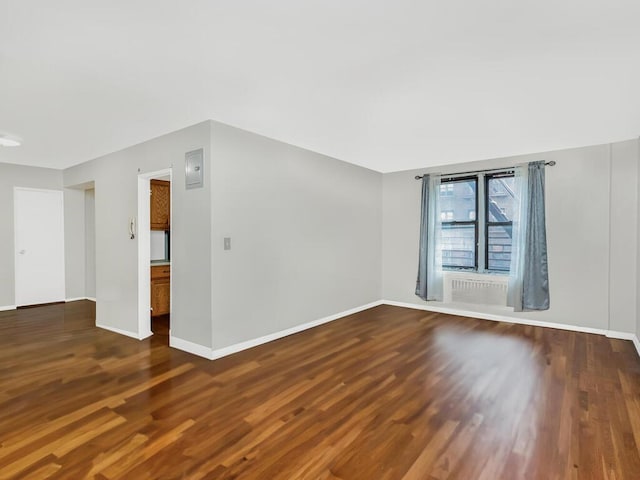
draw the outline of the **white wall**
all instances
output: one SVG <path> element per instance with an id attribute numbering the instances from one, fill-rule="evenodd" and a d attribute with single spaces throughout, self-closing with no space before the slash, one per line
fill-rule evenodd
<path id="1" fill-rule="evenodd" d="M 64 181 L 66 186 L 95 182 L 96 277 L 97 324 L 137 334 L 137 243 L 128 238 L 127 227 L 128 217 L 136 215 L 137 174 L 173 167 L 172 231 L 172 337 L 208 348 L 221 348 L 293 327 L 378 300 L 381 295 L 381 174 L 215 122 L 206 122 L 65 170 Z M 184 186 L 184 152 L 205 147 L 205 185 L 202 189 L 186 190 Z M 223 237 L 232 237 L 232 250 L 223 251 Z"/>
<path id="2" fill-rule="evenodd" d="M 82 298 L 86 296 L 85 291 L 85 245 L 86 241 L 85 236 L 85 194 L 83 189 L 79 188 L 64 188 L 64 195 L 65 252 L 65 291 L 67 300 Z"/>
<path id="3" fill-rule="evenodd" d="M 129 217 L 137 217 L 137 174 L 165 169 L 173 166 L 174 185 L 172 203 L 173 212 L 172 227 L 173 250 L 172 281 L 172 335 L 210 348 L 211 330 L 211 277 L 210 240 L 211 198 L 209 184 L 202 189 L 187 191 L 184 186 L 184 153 L 199 148 L 205 149 L 205 162 L 209 162 L 210 132 L 209 122 L 204 122 L 64 170 L 64 184 L 68 186 L 95 182 L 95 268 L 96 324 L 128 332 L 133 335 L 138 335 L 138 309 L 137 238 L 131 241 L 128 231 Z"/>
<path id="4" fill-rule="evenodd" d="M 467 311 L 489 313 L 518 318 L 627 332 L 633 332 L 636 315 L 637 243 L 637 140 L 611 145 L 603 145 L 456 165 L 440 169 L 442 173 L 508 166 L 535 160 L 555 160 L 557 165 L 546 169 L 547 226 L 551 307 L 548 311 L 516 313 L 505 309 L 477 306 L 453 306 Z M 414 175 L 439 169 L 424 169 L 384 174 L 383 181 L 382 291 L 384 299 L 420 305 L 425 303 L 414 295 L 417 262 L 420 201 L 420 182 L 414 180 Z"/>
<path id="5" fill-rule="evenodd" d="M 84 211 L 85 215 L 84 219 L 85 233 L 85 296 L 95 299 L 96 293 L 95 286 L 96 276 L 95 225 L 95 190 L 92 188 L 85 190 L 85 207 Z"/>
<path id="6" fill-rule="evenodd" d="M 212 122 L 212 159 L 211 182 L 213 186 L 212 234 L 213 274 L 211 294 L 213 301 L 213 346 L 217 349 L 293 327 L 378 300 L 381 295 L 381 174 L 248 132 Z M 223 250 L 223 237 L 231 237 L 232 250 Z"/>
<path id="7" fill-rule="evenodd" d="M 0 222 L 1 226 L 0 231 L 0 308 L 15 306 L 15 272 L 14 265 L 15 261 L 14 234 L 14 187 L 23 187 L 62 190 L 62 172 L 57 170 L 0 163 Z"/>
<path id="8" fill-rule="evenodd" d="M 67 300 L 82 298 L 95 298 L 95 192 L 90 182 L 64 189 L 65 241 L 65 260 L 66 296 Z"/>
<path id="9" fill-rule="evenodd" d="M 635 298 L 636 302 L 636 327 L 635 332 L 637 338 L 640 338 L 640 292 L 638 292 L 638 287 L 640 287 L 640 241 L 637 241 L 636 248 L 637 255 L 636 256 L 636 294 Z M 637 224 L 636 239 L 640 240 L 640 168 L 638 168 L 636 177 L 638 188 L 638 204 L 636 212 Z M 640 139 L 636 139 L 636 146 L 635 159 L 636 165 L 640 165 Z M 638 344 L 635 345 L 638 349 Z"/>
<path id="10" fill-rule="evenodd" d="M 610 200 L 610 251 L 609 314 L 610 324 L 609 329 L 614 331 L 635 333 L 637 310 L 636 299 L 638 295 L 638 271 L 637 267 L 638 251 L 638 139 L 610 144 L 611 165 Z"/>

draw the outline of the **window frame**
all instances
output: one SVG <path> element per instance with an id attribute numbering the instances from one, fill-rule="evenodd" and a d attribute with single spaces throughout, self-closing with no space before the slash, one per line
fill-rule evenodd
<path id="1" fill-rule="evenodd" d="M 490 198 L 489 183 L 491 179 L 502 178 L 513 178 L 515 175 L 513 171 L 505 171 L 503 172 L 496 172 L 484 175 L 484 182 L 485 186 L 484 199 L 485 218 L 484 224 L 485 254 L 484 271 L 491 273 L 508 273 L 510 269 L 493 269 L 489 268 L 489 233 L 490 227 L 494 227 L 507 226 L 511 227 L 511 231 L 513 231 L 513 220 L 494 222 L 490 221 L 490 214 L 489 210 L 490 206 Z M 512 243 L 513 246 L 513 237 L 511 237 Z M 514 250 L 512 245 L 511 252 Z"/>
<path id="2" fill-rule="evenodd" d="M 478 271 L 479 223 L 478 218 L 479 202 L 479 179 L 478 175 L 470 175 L 466 176 L 441 178 L 440 185 L 452 184 L 455 182 L 465 182 L 471 180 L 475 182 L 475 220 L 459 221 L 445 221 L 441 220 L 441 226 L 443 231 L 446 225 L 450 226 L 465 225 L 474 225 L 474 266 L 470 266 L 444 265 L 444 258 L 442 258 L 442 268 L 451 271 L 459 270 L 472 271 Z M 454 196 L 452 191 L 452 195 L 446 195 L 447 197 Z M 438 215 L 442 214 L 438 211 Z M 440 191 L 438 193 L 440 196 Z"/>
<path id="3" fill-rule="evenodd" d="M 516 175 L 512 169 L 506 169 L 487 172 L 478 172 L 477 174 L 456 176 L 443 176 L 440 185 L 471 180 L 475 182 L 475 219 L 466 221 L 440 221 L 443 231 L 447 226 L 466 225 L 474 225 L 474 266 L 446 265 L 442 257 L 442 269 L 448 271 L 473 271 L 478 273 L 497 274 L 505 274 L 510 270 L 489 269 L 489 231 L 491 227 L 504 226 L 513 227 L 513 220 L 500 222 L 490 221 L 490 214 L 489 210 L 490 198 L 489 183 L 491 179 L 500 178 L 512 178 Z M 479 252 L 482 243 L 483 258 L 480 263 Z M 474 211 L 469 208 L 469 212 Z M 448 193 L 447 197 L 452 196 Z"/>

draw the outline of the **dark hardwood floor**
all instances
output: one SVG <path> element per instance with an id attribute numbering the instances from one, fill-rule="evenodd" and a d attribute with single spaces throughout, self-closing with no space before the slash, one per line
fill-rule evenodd
<path id="1" fill-rule="evenodd" d="M 166 329 L 141 342 L 94 327 L 94 305 L 89 302 L 73 303 L 0 313 L 0 478 L 30 479 L 349 479 L 366 480 L 389 479 L 545 479 L 640 479 L 640 361 L 631 342 L 587 334 L 486 321 L 383 306 L 213 362 L 167 347 Z"/>
<path id="2" fill-rule="evenodd" d="M 151 322 L 151 329 L 154 335 L 158 335 L 162 338 L 166 340 L 165 344 L 169 345 L 170 316 L 169 313 L 165 315 L 161 315 L 156 317 L 152 317 Z"/>

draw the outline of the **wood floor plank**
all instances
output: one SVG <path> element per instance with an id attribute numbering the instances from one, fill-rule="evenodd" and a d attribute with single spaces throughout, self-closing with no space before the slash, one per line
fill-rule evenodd
<path id="1" fill-rule="evenodd" d="M 168 347 L 168 317 L 154 319 L 155 336 L 139 342 L 95 327 L 95 304 L 82 301 L 0 313 L 0 479 L 242 479 L 389 480 L 640 479 L 640 359 L 631 342 L 582 333 L 487 321 L 383 305 L 213 362 Z"/>

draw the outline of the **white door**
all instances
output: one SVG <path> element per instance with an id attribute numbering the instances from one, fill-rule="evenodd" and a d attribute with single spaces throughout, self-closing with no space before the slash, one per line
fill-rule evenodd
<path id="1" fill-rule="evenodd" d="M 63 191 L 14 188 L 15 262 L 15 301 L 18 306 L 64 301 L 65 295 L 64 227 L 63 212 Z"/>

